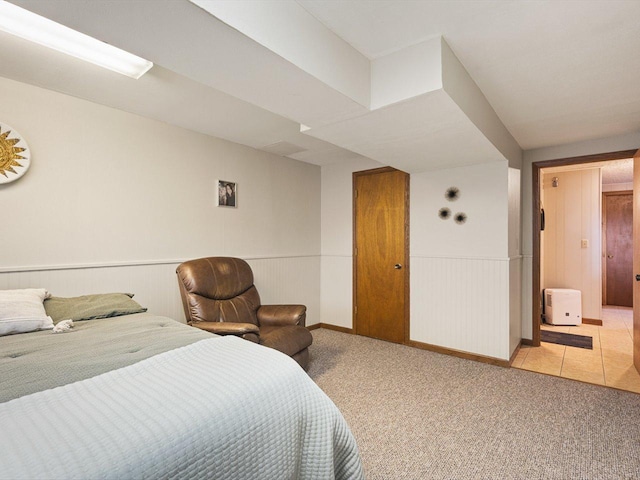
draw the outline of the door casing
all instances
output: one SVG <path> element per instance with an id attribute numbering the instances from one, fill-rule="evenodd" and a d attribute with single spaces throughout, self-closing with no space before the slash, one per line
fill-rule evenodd
<path id="1" fill-rule="evenodd" d="M 638 275 L 640 275 L 640 247 L 637 246 L 640 242 L 640 149 L 633 155 L 634 161 L 634 172 L 633 219 L 633 302 L 634 306 L 633 311 L 633 362 L 637 371 L 640 372 L 640 283 Z"/>

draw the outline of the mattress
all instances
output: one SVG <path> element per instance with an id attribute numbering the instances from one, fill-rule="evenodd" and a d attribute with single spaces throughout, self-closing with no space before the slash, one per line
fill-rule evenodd
<path id="1" fill-rule="evenodd" d="M 162 317 L 142 314 L 76 324 L 74 331 L 62 334 L 40 332 L 0 338 L 3 360 L 0 366 L 3 392 L 10 383 L 13 398 L 0 403 L 0 478 L 119 478 L 308 479 L 358 479 L 364 477 L 356 443 L 339 410 L 292 359 L 279 352 L 232 336 L 218 337 Z M 20 374 L 26 386 L 20 386 Z"/>

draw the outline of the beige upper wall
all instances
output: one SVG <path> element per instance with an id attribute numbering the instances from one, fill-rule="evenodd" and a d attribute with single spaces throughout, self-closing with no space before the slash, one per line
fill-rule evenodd
<path id="1" fill-rule="evenodd" d="M 28 142 L 32 155 L 31 169 L 18 181 L 0 186 L 0 202 L 4 207 L 0 268 L 172 260 L 214 255 L 255 256 L 320 255 L 320 167 L 280 157 L 243 146 L 47 90 L 0 78 L 0 121 L 17 129 Z M 216 207 L 216 182 L 220 178 L 238 183 L 238 209 Z"/>
<path id="2" fill-rule="evenodd" d="M 509 172 L 507 160 L 490 163 L 425 172 L 411 176 L 411 256 L 423 256 L 503 259 L 509 257 L 508 221 L 509 203 L 508 180 Z M 468 220 L 462 225 L 456 224 L 452 218 L 445 220 L 439 218 L 438 213 L 441 208 L 448 208 L 453 216 L 458 212 L 466 214 Z M 456 187 L 459 191 L 459 198 L 454 201 L 447 201 L 445 193 L 449 187 Z"/>

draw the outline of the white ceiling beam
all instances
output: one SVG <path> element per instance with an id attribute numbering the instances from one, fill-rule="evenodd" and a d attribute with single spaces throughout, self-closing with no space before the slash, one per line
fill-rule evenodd
<path id="1" fill-rule="evenodd" d="M 262 0 L 188 0 L 220 20 L 319 80 L 364 106 L 370 106 L 370 63 L 367 58 L 317 20 L 306 10 L 293 0 L 281 0 L 277 2 L 266 2 Z"/>
<path id="2" fill-rule="evenodd" d="M 442 37 L 437 37 L 372 61 L 372 109 L 368 113 L 320 127 L 303 127 L 302 132 L 411 173 L 418 173 L 426 170 L 497 161 L 507 159 L 512 166 L 521 166 L 522 151 Z"/>
<path id="3" fill-rule="evenodd" d="M 469 119 L 501 153 L 509 162 L 510 167 L 521 168 L 522 162 L 522 149 L 500 119 L 493 108 L 489 103 L 483 93 L 443 38 L 441 42 L 442 54 L 442 81 L 444 90 L 461 109 Z"/>
<path id="4" fill-rule="evenodd" d="M 438 37 L 373 60 L 371 70 L 371 109 L 374 110 L 430 92 L 438 90 L 443 88 L 442 70 L 442 51 L 440 37 Z"/>

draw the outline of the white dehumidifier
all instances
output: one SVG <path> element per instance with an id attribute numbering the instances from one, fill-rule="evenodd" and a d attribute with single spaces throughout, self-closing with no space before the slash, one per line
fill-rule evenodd
<path id="1" fill-rule="evenodd" d="M 545 296 L 545 305 L 546 323 L 554 325 L 582 325 L 581 306 L 581 290 L 548 288 L 544 290 Z"/>

